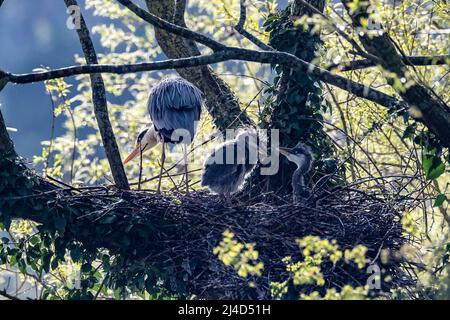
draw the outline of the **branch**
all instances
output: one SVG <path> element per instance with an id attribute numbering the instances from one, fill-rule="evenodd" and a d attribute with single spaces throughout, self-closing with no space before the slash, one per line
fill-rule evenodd
<path id="1" fill-rule="evenodd" d="M 181 37 L 193 40 L 210 48 L 215 51 L 219 51 L 224 49 L 226 46 L 210 38 L 199 33 L 183 27 L 181 27 L 162 19 L 146 11 L 135 5 L 132 1 L 128 0 L 116 0 L 120 3 L 134 13 L 139 17 L 145 21 L 158 28 L 163 29 L 171 33 L 181 36 Z"/>
<path id="2" fill-rule="evenodd" d="M 101 74 L 97 73 L 91 74 L 92 96 L 95 114 L 101 135 L 106 154 L 116 186 L 121 189 L 129 190 L 129 187 L 127 177 L 123 166 L 115 136 L 110 122 L 107 104 L 105 85 Z M 80 12 L 80 27 L 77 32 L 87 64 L 98 64 L 98 59 L 89 32 L 89 30 L 83 17 Z M 78 6 L 77 0 L 64 0 L 67 7 L 74 6 Z"/>
<path id="3" fill-rule="evenodd" d="M 359 33 L 360 40 L 366 50 L 371 54 L 377 57 L 382 67 L 394 74 L 400 79 L 404 79 L 408 85 L 402 88 L 398 86 L 392 86 L 397 92 L 410 107 L 416 109 L 415 116 L 416 120 L 423 122 L 432 133 L 441 140 L 446 147 L 450 147 L 450 107 L 438 96 L 434 93 L 432 89 L 428 88 L 417 79 L 409 75 L 407 64 L 403 61 L 408 59 L 401 51 L 392 40 L 387 32 L 370 35 L 366 33 Z M 351 0 L 342 0 L 345 7 L 352 20 L 353 26 L 357 28 L 362 28 L 362 19 L 366 20 L 370 18 L 369 14 L 370 2 L 362 3 L 358 10 L 353 12 L 351 8 Z M 394 79 L 390 77 L 386 77 L 387 82 L 392 84 Z"/>
<path id="4" fill-rule="evenodd" d="M 13 143 L 7 131 L 7 128 L 5 123 L 3 117 L 1 110 L 0 111 L 0 151 L 4 152 L 8 154 L 13 154 L 11 155 L 16 156 L 16 154 Z"/>
<path id="5" fill-rule="evenodd" d="M 444 65 L 449 64 L 450 59 L 450 55 L 440 55 L 436 56 L 409 56 L 402 58 L 404 63 L 409 66 L 421 66 Z M 378 66 L 376 63 L 369 59 L 364 59 L 360 60 L 346 62 L 332 65 L 327 68 L 327 70 L 338 69 L 342 72 L 356 70 Z"/>
<path id="6" fill-rule="evenodd" d="M 246 21 L 246 8 L 245 1 L 247 0 L 240 0 L 240 17 L 238 23 L 234 28 L 235 30 L 254 44 L 260 48 L 265 51 L 274 51 L 275 49 L 268 45 L 263 42 L 249 32 L 245 30 L 244 26 Z"/>
<path id="7" fill-rule="evenodd" d="M 282 52 L 255 51 L 226 46 L 221 44 L 214 40 L 201 34 L 185 28 L 177 26 L 167 21 L 161 19 L 141 9 L 128 0 L 117 0 L 144 20 L 157 27 L 173 33 L 185 38 L 196 41 L 229 55 L 228 61 L 232 59 L 274 64 L 284 64 L 295 69 L 300 69 L 304 72 L 309 72 L 317 76 L 321 80 L 345 90 L 353 93 L 359 97 L 362 97 L 390 108 L 397 102 L 396 99 L 376 90 L 367 87 L 351 80 L 334 75 L 325 70 L 319 68 L 312 64 L 300 59 L 293 55 Z"/>
<path id="8" fill-rule="evenodd" d="M 355 49 L 358 54 L 365 58 L 370 59 L 376 61 L 377 58 L 363 50 L 357 42 L 343 30 L 334 23 L 333 22 L 331 18 L 324 13 L 323 12 L 323 6 L 321 11 L 316 7 L 311 4 L 312 3 L 307 2 L 304 0 L 296 0 L 300 3 L 306 7 L 313 13 L 320 15 L 323 18 L 328 21 L 328 22 L 338 34 L 342 37 Z"/>
<path id="9" fill-rule="evenodd" d="M 70 67 L 42 72 L 18 75 L 6 73 L 7 81 L 14 83 L 30 83 L 40 81 L 83 74 L 102 73 L 109 73 L 122 74 L 156 70 L 173 69 L 184 68 L 217 63 L 232 60 L 248 61 L 272 64 L 280 64 L 290 68 L 304 72 L 308 72 L 314 75 L 320 80 L 354 94 L 359 97 L 369 100 L 389 108 L 398 103 L 397 99 L 384 93 L 349 79 L 331 73 L 312 64 L 306 62 L 289 53 L 274 51 L 276 52 L 258 51 L 229 47 L 224 51 L 218 52 L 213 54 L 179 59 L 173 59 L 150 63 L 144 63 L 124 65 L 87 65 Z"/>
<path id="10" fill-rule="evenodd" d="M 18 301 L 22 300 L 20 299 L 15 296 L 9 294 L 4 290 L 0 290 L 0 295 L 5 297 L 10 300 L 20 300 Z M 3 1 L 4 0 L 0 0 L 0 7 L 1 5 Z"/>
<path id="11" fill-rule="evenodd" d="M 5 123 L 3 117 L 1 110 L 0 111 L 0 151 L 2 151 L 8 153 L 12 153 L 16 155 L 14 148 L 14 146 L 7 131 L 7 128 Z M 6 85 L 8 81 L 7 76 L 4 72 L 0 70 L 0 93 Z M 1 7 L 4 1 L 5 0 L 0 0 L 0 7 Z"/>

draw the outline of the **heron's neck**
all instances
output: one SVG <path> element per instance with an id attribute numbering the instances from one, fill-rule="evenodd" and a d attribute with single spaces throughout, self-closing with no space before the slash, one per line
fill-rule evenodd
<path id="1" fill-rule="evenodd" d="M 306 187 L 305 184 L 304 180 L 304 176 L 308 171 L 309 170 L 304 170 L 305 168 L 298 167 L 294 172 L 293 176 L 292 177 L 292 182 L 293 196 L 294 202 L 297 202 L 301 199 L 305 199 L 309 197 L 309 192 Z"/>
<path id="2" fill-rule="evenodd" d="M 304 189 L 305 185 L 304 180 L 304 172 L 299 168 L 297 168 L 294 172 L 293 176 L 292 177 L 292 186 L 295 192 L 296 189 Z"/>

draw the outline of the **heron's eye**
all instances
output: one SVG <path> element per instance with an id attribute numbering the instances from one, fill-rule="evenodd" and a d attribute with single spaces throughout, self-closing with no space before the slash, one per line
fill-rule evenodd
<path id="1" fill-rule="evenodd" d="M 145 130 L 142 130 L 139 134 L 137 138 L 137 143 L 140 143 L 145 135 L 148 131 L 148 129 L 143 129 Z"/>

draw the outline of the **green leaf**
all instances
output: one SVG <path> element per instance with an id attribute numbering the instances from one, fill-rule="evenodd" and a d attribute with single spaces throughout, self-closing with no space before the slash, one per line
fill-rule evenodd
<path id="1" fill-rule="evenodd" d="M 437 207 L 441 206 L 444 202 L 446 200 L 447 200 L 445 195 L 443 194 L 441 194 L 437 196 L 433 205 L 433 207 Z"/>
<path id="2" fill-rule="evenodd" d="M 432 155 L 428 154 L 424 156 L 423 161 L 423 167 L 426 177 L 427 180 L 434 180 L 436 179 L 445 172 L 445 164 L 441 161 L 440 157 L 435 154 Z"/>

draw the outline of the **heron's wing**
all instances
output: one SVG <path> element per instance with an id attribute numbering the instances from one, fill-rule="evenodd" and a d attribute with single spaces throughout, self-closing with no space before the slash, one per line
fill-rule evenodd
<path id="1" fill-rule="evenodd" d="M 241 184 L 241 182 L 243 175 L 243 165 L 219 164 L 214 163 L 212 164 L 206 164 L 203 169 L 201 181 L 202 186 L 208 187 L 212 190 L 219 193 L 231 193 L 237 190 Z"/>
<path id="2" fill-rule="evenodd" d="M 242 185 L 245 180 L 245 176 L 253 170 L 256 165 L 248 163 L 247 159 L 237 159 L 243 156 L 245 157 L 248 153 L 238 155 L 238 148 L 236 140 L 232 140 L 222 144 L 207 158 L 203 169 L 201 182 L 203 186 L 207 186 L 212 190 L 219 193 L 234 193 Z M 233 151 L 233 158 L 231 163 L 227 163 L 227 152 Z"/>
<path id="3" fill-rule="evenodd" d="M 200 118 L 203 100 L 201 91 L 195 86 L 189 82 L 181 78 L 169 78 L 163 80 L 151 89 L 148 105 L 148 110 L 152 121 L 160 134 L 170 139 L 175 129 L 181 131 L 174 134 L 183 136 L 186 134 L 190 134 L 190 140 L 192 140 L 195 134 L 195 124 Z"/>

